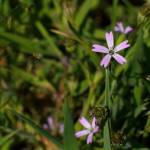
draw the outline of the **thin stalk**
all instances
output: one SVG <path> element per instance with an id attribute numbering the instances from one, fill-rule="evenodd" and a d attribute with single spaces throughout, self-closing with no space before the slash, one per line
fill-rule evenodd
<path id="1" fill-rule="evenodd" d="M 113 4 L 112 13 L 113 14 L 112 17 L 112 27 L 111 25 L 112 29 L 113 29 L 116 22 L 117 16 L 117 10 L 116 12 L 118 3 L 119 0 L 113 0 Z"/>
<path id="2" fill-rule="evenodd" d="M 111 150 L 111 131 L 110 133 L 111 129 L 110 122 L 110 118 L 108 115 L 108 118 L 105 123 L 104 130 L 104 150 Z M 106 71 L 105 86 L 105 102 L 106 108 L 107 106 L 110 111 L 110 100 L 109 85 L 109 68 L 107 68 Z"/>

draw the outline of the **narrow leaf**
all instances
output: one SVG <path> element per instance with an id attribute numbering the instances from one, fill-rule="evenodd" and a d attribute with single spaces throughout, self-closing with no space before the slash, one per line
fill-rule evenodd
<path id="1" fill-rule="evenodd" d="M 0 138 L 0 146 L 1 146 L 7 142 L 8 142 L 8 140 L 14 136 L 19 130 L 16 130 L 7 135 L 2 138 Z"/>
<path id="2" fill-rule="evenodd" d="M 51 48 L 51 52 L 56 55 L 58 56 L 62 56 L 62 54 L 58 47 L 57 46 L 54 42 L 54 41 L 49 34 L 42 24 L 41 22 L 36 22 L 36 25 L 39 31 L 43 36 L 49 43 Z"/>
<path id="3" fill-rule="evenodd" d="M 16 78 L 21 77 L 22 80 L 23 78 L 23 80 L 32 84 L 36 86 L 49 89 L 49 91 L 54 92 L 55 92 L 55 89 L 51 83 L 50 85 L 50 82 L 45 79 L 41 80 L 40 78 L 39 80 L 39 77 L 34 75 L 19 68 L 11 66 L 13 67 L 11 67 L 13 71 L 13 74 Z"/>
<path id="4" fill-rule="evenodd" d="M 18 113 L 14 111 L 12 111 L 18 118 L 22 120 L 28 124 L 35 130 L 40 134 L 47 138 L 51 141 L 57 146 L 61 149 L 63 149 L 63 145 L 54 137 L 48 132 L 43 129 L 40 127 L 35 123 L 31 120 L 27 118 L 21 114 Z"/>
<path id="5" fill-rule="evenodd" d="M 75 19 L 76 27 L 79 28 L 80 28 L 80 27 L 84 20 L 89 11 L 97 6 L 100 1 L 98 0 L 93 0 L 91 3 L 91 0 L 86 0 L 86 2 L 85 0 L 79 9 L 76 15 Z"/>
<path id="6" fill-rule="evenodd" d="M 104 128 L 104 150 L 111 150 L 111 134 L 110 136 L 111 132 L 111 121 L 109 117 L 108 117 L 105 123 Z M 109 88 L 109 69 L 106 69 L 106 73 L 105 84 L 105 102 L 106 108 L 107 106 L 110 110 L 110 95 L 109 91 L 110 93 Z"/>
<path id="7" fill-rule="evenodd" d="M 31 39 L 29 39 L 25 37 L 15 34 L 6 32 L 2 30 L 0 30 L 0 37 L 8 41 L 16 44 L 20 46 L 20 49 L 19 50 L 24 52 L 27 53 L 33 53 L 35 52 L 45 54 L 49 54 L 48 51 L 44 51 L 41 47 L 39 43 L 40 42 L 34 41 Z"/>
<path id="8" fill-rule="evenodd" d="M 109 124 L 108 119 L 105 123 L 104 130 L 104 150 L 111 150 L 110 139 L 110 135 Z"/>
<path id="9" fill-rule="evenodd" d="M 78 150 L 78 148 L 76 139 L 74 135 L 73 122 L 71 114 L 67 101 L 66 101 L 64 105 L 64 149 L 67 150 Z"/>

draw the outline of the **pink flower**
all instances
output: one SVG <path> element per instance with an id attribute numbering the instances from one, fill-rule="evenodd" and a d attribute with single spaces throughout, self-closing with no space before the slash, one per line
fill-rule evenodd
<path id="1" fill-rule="evenodd" d="M 48 116 L 47 121 L 48 122 L 43 124 L 43 129 L 48 130 L 55 132 L 57 129 L 61 135 L 64 131 L 64 125 L 62 124 L 56 124 L 55 120 L 50 116 Z"/>
<path id="2" fill-rule="evenodd" d="M 115 25 L 115 30 L 116 32 L 120 32 L 124 34 L 127 34 L 133 30 L 134 29 L 129 26 L 125 27 L 127 28 L 124 27 L 122 22 L 118 22 L 116 26 Z"/>
<path id="3" fill-rule="evenodd" d="M 94 117 L 91 124 L 85 119 L 87 118 L 81 117 L 79 120 L 79 122 L 86 128 L 83 130 L 75 133 L 76 138 L 77 137 L 82 137 L 80 136 L 88 135 L 87 138 L 87 144 L 88 144 L 92 143 L 93 139 L 93 135 L 99 131 L 99 126 L 96 125 L 96 118 Z"/>
<path id="4" fill-rule="evenodd" d="M 47 121 L 47 123 L 44 123 L 43 126 L 44 129 L 46 130 L 50 129 L 48 130 L 55 130 L 55 127 L 53 118 L 50 116 L 48 116 Z"/>
<path id="5" fill-rule="evenodd" d="M 113 34 L 111 31 L 110 33 L 106 33 L 105 36 L 107 42 L 108 48 L 104 46 L 97 44 L 95 44 L 91 47 L 93 47 L 92 50 L 92 51 L 97 52 L 104 53 L 106 54 L 103 58 L 100 64 L 102 67 L 103 65 L 105 69 L 109 64 L 112 57 L 118 62 L 118 63 L 123 64 L 126 62 L 126 59 L 122 56 L 117 53 L 118 52 L 129 47 L 130 45 L 128 44 L 128 40 L 126 40 L 122 42 L 118 45 L 114 47 L 114 39 Z"/>

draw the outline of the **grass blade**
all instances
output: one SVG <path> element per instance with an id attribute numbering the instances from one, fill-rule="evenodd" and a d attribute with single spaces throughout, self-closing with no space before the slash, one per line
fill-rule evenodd
<path id="1" fill-rule="evenodd" d="M 76 27 L 79 29 L 85 18 L 90 10 L 94 8 L 98 5 L 99 1 L 100 0 L 93 0 L 91 3 L 91 0 L 85 0 L 79 9 L 79 10 L 76 15 L 75 19 Z"/>
<path id="2" fill-rule="evenodd" d="M 4 145 L 7 141 L 15 135 L 19 130 L 16 130 L 7 135 L 2 138 L 0 138 L 0 146 Z"/>
<path id="3" fill-rule="evenodd" d="M 110 121 L 111 121 L 109 117 L 108 117 L 105 123 L 104 130 L 104 150 L 111 150 L 111 134 L 110 136 L 111 132 L 111 126 Z M 110 95 L 109 91 L 110 93 L 109 88 L 109 69 L 106 69 L 106 74 L 105 89 L 105 104 L 109 109 L 110 111 Z"/>
<path id="4" fill-rule="evenodd" d="M 3 31 L 4 30 L 0 30 L 0 36 L 1 38 L 16 44 L 20 47 L 19 50 L 25 52 L 25 53 L 29 53 L 31 54 L 35 52 L 41 53 L 44 54 L 49 54 L 48 51 L 43 51 L 38 43 L 38 42 L 31 40 L 33 39 L 28 39 L 25 37 L 15 34 Z"/>
<path id="5" fill-rule="evenodd" d="M 117 16 L 117 14 L 116 11 L 117 13 L 116 9 L 117 11 L 118 0 L 113 0 L 113 4 L 112 13 L 113 14 L 112 17 L 112 29 L 113 29 L 116 22 L 117 17 L 116 19 Z"/>
<path id="6" fill-rule="evenodd" d="M 35 130 L 40 134 L 47 138 L 51 141 L 57 146 L 61 149 L 63 149 L 63 145 L 54 137 L 51 135 L 46 131 L 40 127 L 35 123 L 21 114 L 18 113 L 14 111 L 12 111 L 16 116 L 28 124 Z"/>
<path id="7" fill-rule="evenodd" d="M 41 80 L 41 78 L 40 80 L 38 76 L 34 76 L 34 75 L 19 68 L 15 67 L 12 66 L 11 69 L 12 67 L 13 74 L 16 78 L 21 77 L 21 79 L 27 82 L 29 82 L 29 83 L 42 88 L 46 88 L 53 93 L 54 91 L 55 93 L 55 89 L 54 87 L 50 82 L 45 79 Z"/>
<path id="8" fill-rule="evenodd" d="M 77 142 L 75 137 L 74 134 L 73 123 L 70 110 L 68 105 L 67 100 L 64 105 L 64 117 L 65 115 L 64 120 L 64 149 L 67 150 L 78 150 Z"/>
<path id="9" fill-rule="evenodd" d="M 51 52 L 56 55 L 58 56 L 62 56 L 62 54 L 58 47 L 56 45 L 53 40 L 50 36 L 49 34 L 44 27 L 41 22 L 36 22 L 36 25 L 39 31 L 43 36 L 49 43 L 51 48 Z"/>

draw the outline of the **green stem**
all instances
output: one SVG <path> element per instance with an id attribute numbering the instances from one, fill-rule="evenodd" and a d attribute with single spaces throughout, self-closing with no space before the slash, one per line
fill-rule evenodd
<path id="1" fill-rule="evenodd" d="M 117 16 L 117 15 L 116 11 L 117 13 L 116 9 L 117 11 L 118 0 L 113 0 L 113 4 L 112 13 L 113 14 L 112 17 L 112 27 L 111 25 L 112 29 L 113 29 L 116 22 Z"/>
<path id="2" fill-rule="evenodd" d="M 111 150 L 111 132 L 110 134 L 111 128 L 109 115 L 108 118 L 105 123 L 104 130 L 104 150 Z M 107 106 L 110 111 L 110 100 L 109 85 L 109 68 L 107 68 L 106 71 L 105 87 L 105 102 L 106 108 Z"/>

